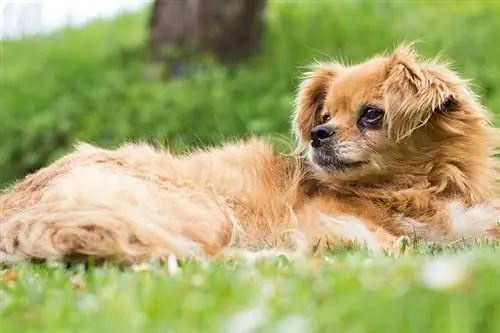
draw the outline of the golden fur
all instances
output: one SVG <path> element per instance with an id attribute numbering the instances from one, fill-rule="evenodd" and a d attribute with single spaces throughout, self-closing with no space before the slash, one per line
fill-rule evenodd
<path id="1" fill-rule="evenodd" d="M 493 157 L 497 147 L 496 132 L 489 122 L 488 115 L 464 80 L 439 60 L 423 60 L 408 46 L 401 46 L 390 54 L 376 56 L 363 63 L 347 66 L 337 63 L 316 64 L 303 80 L 298 91 L 293 126 L 300 158 L 279 155 L 269 143 L 256 138 L 180 155 L 142 144 L 126 144 L 112 151 L 80 143 L 74 151 L 35 173 L 29 175 L 4 191 L 0 198 L 0 249 L 3 263 L 29 259 L 71 259 L 90 256 L 135 263 L 174 253 L 178 258 L 205 258 L 223 254 L 229 249 L 280 249 L 303 254 L 314 248 L 320 251 L 328 247 L 355 241 L 363 242 L 373 251 L 397 249 L 402 237 L 415 235 L 431 242 L 471 240 L 481 237 L 495 238 L 499 233 L 500 211 L 497 204 L 497 170 Z M 360 112 L 367 104 L 376 106 L 385 112 L 380 127 L 368 126 L 360 120 Z M 324 125 L 336 131 L 319 149 L 311 146 L 311 129 Z"/>

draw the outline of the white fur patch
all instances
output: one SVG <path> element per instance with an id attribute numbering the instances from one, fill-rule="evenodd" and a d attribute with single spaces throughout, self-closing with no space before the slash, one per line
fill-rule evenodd
<path id="1" fill-rule="evenodd" d="M 351 216 L 328 216 L 324 214 L 320 213 L 321 220 L 325 223 L 329 230 L 331 230 L 336 237 L 357 242 L 364 243 L 368 249 L 373 250 L 379 250 L 378 243 L 375 239 L 373 234 L 362 222 L 355 218 Z"/>
<path id="2" fill-rule="evenodd" d="M 472 207 L 468 208 L 458 201 L 454 201 L 448 205 L 447 210 L 449 217 L 449 226 L 451 235 L 468 239 L 488 236 L 487 230 L 494 228 L 500 221 L 500 211 L 494 207 L 483 204 L 479 204 Z"/>
<path id="3" fill-rule="evenodd" d="M 443 230 L 437 230 L 434 226 L 403 216 L 398 217 L 399 224 L 406 233 L 410 234 L 414 233 L 427 240 L 438 241 L 453 241 L 461 239 L 469 241 L 480 238 L 486 238 L 493 239 L 492 235 L 488 235 L 488 230 L 495 228 L 496 224 L 500 222 L 500 210 L 492 206 L 485 204 L 479 204 L 468 208 L 458 201 L 454 201 L 449 203 L 446 209 L 448 220 L 448 227 L 445 235 Z"/>

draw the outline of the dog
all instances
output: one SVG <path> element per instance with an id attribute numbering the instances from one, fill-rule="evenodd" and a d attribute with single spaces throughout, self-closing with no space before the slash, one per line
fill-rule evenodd
<path id="1" fill-rule="evenodd" d="M 481 237 L 495 241 L 499 238 L 498 169 L 495 156 L 498 145 L 498 136 L 489 115 L 465 80 L 438 58 L 426 59 L 418 55 L 412 44 L 402 44 L 391 51 L 376 55 L 363 62 L 349 66 L 339 63 L 314 63 L 305 74 L 298 88 L 291 122 L 297 149 L 296 154 L 286 155 L 278 153 L 271 143 L 255 137 L 181 154 L 174 154 L 163 148 L 140 143 L 125 143 L 115 149 L 103 149 L 87 143 L 79 143 L 74 150 L 45 167 L 25 177 L 3 191 L 0 200 L 0 249 L 3 264 L 31 260 L 74 260 L 92 257 L 100 260 L 134 264 L 174 254 L 179 259 L 204 259 L 218 257 L 233 250 L 284 251 L 295 254 L 321 253 L 336 246 L 359 243 L 374 253 L 398 251 L 404 240 L 413 237 L 432 242 L 474 241 Z"/>

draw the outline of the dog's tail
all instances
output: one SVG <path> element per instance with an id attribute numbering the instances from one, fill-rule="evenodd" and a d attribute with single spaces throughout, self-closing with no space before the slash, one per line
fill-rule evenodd
<path id="1" fill-rule="evenodd" d="M 158 257 L 174 254 L 179 258 L 194 257 L 203 257 L 205 252 L 204 245 L 184 236 L 180 230 L 160 228 L 161 221 L 157 221 L 160 217 L 153 214 L 145 217 L 143 209 L 139 212 L 137 207 L 128 207 L 122 210 L 118 211 L 95 205 L 71 205 L 39 203 L 29 208 L 5 217 L 0 223 L 0 263 L 6 265 L 25 260 L 46 261 L 44 260 L 85 259 L 92 257 L 98 260 L 114 260 L 126 264 L 132 264 Z M 150 221 L 148 223 L 136 223 L 137 219 Z"/>

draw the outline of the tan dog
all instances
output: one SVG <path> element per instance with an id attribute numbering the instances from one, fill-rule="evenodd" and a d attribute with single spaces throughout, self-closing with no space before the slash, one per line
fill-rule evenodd
<path id="1" fill-rule="evenodd" d="M 498 236 L 500 214 L 496 202 L 498 176 L 493 158 L 496 147 L 496 133 L 488 122 L 488 116 L 464 81 L 439 61 L 423 61 L 406 45 L 389 54 L 377 56 L 364 63 L 349 67 L 338 64 L 317 64 L 302 83 L 299 89 L 293 126 L 303 158 L 289 158 L 276 153 L 269 143 L 256 139 L 178 156 L 146 145 L 125 145 L 116 150 L 101 149 L 81 143 L 75 151 L 19 182 L 3 193 L 0 199 L 0 249 L 3 263 L 26 259 L 56 259 L 92 256 L 106 259 L 117 258 L 126 263 L 134 263 L 172 253 L 181 258 L 203 258 L 223 253 L 227 249 L 271 248 L 298 251 L 327 248 L 336 244 L 357 241 L 365 243 L 370 250 L 378 251 L 396 246 L 401 236 L 412 235 L 435 242 Z"/>

